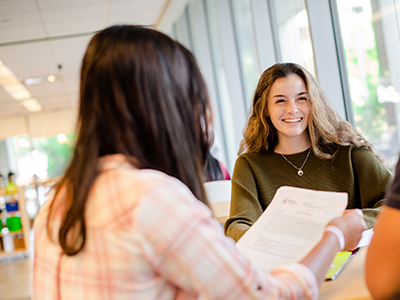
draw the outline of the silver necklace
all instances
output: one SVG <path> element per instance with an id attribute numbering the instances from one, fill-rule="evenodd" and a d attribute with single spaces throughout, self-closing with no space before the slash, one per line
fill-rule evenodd
<path id="1" fill-rule="evenodd" d="M 306 157 L 303 163 L 299 169 L 297 166 L 296 166 L 291 162 L 280 152 L 281 156 L 292 166 L 296 169 L 298 170 L 297 173 L 298 176 L 302 176 L 304 173 L 304 171 L 302 169 L 307 161 L 311 152 L 311 148 L 312 150 L 311 146 Z"/>

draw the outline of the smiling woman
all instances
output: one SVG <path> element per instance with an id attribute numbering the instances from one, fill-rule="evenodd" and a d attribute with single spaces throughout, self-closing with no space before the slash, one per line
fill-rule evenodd
<path id="1" fill-rule="evenodd" d="M 382 164 L 378 154 L 371 143 L 348 123 L 339 117 L 310 73 L 299 65 L 291 63 L 274 64 L 262 74 L 254 96 L 252 110 L 244 134 L 239 153 L 243 153 L 236 162 L 232 179 L 232 191 L 230 215 L 225 224 L 225 233 L 237 241 L 259 217 L 270 203 L 277 189 L 283 185 L 318 190 L 348 192 L 348 208 L 362 208 L 367 226 L 372 227 L 393 174 Z"/>

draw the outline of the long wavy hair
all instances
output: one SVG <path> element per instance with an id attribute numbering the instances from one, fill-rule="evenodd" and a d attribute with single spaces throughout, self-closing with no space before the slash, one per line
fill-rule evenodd
<path id="1" fill-rule="evenodd" d="M 47 226 L 49 236 L 51 236 L 51 222 L 54 203 L 60 200 L 65 208 L 58 235 L 58 241 L 65 254 L 72 256 L 80 252 L 84 248 L 86 236 L 85 208 L 89 192 L 98 174 L 98 161 L 101 156 L 118 153 L 123 154 L 135 168 L 159 170 L 182 181 L 200 201 L 208 204 L 203 185 L 203 168 L 208 148 L 208 126 L 211 116 L 206 85 L 193 55 L 183 46 L 160 32 L 138 26 L 111 26 L 94 35 L 89 44 L 82 62 L 80 85 L 80 101 L 78 121 L 78 134 L 72 160 L 56 190 L 54 200 L 51 205 Z"/>
<path id="2" fill-rule="evenodd" d="M 246 152 L 258 153 L 262 150 L 268 151 L 274 149 L 278 142 L 277 130 L 273 125 L 268 115 L 267 99 L 272 85 L 279 78 L 287 77 L 293 73 L 301 77 L 308 91 L 308 99 L 310 111 L 307 128 L 310 138 L 313 151 L 315 155 L 323 159 L 330 159 L 335 155 L 338 149 L 335 145 L 346 146 L 353 145 L 357 148 L 369 148 L 375 156 L 381 159 L 380 154 L 375 150 L 373 146 L 365 137 L 355 130 L 351 124 L 340 117 L 332 107 L 324 93 L 311 74 L 305 69 L 299 65 L 294 63 L 278 63 L 265 70 L 260 78 L 254 95 L 252 107 L 247 125 L 244 131 L 244 138 L 240 144 L 239 154 Z"/>

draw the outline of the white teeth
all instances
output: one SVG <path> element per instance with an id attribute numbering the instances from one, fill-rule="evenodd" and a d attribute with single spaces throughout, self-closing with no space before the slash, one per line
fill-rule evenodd
<path id="1" fill-rule="evenodd" d="M 289 123 L 293 123 L 300 122 L 302 118 L 297 118 L 295 119 L 283 119 L 283 121 Z"/>

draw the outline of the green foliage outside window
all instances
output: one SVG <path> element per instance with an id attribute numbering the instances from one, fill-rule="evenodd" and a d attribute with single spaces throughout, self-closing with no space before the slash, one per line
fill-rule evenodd
<path id="1" fill-rule="evenodd" d="M 73 150 L 74 140 L 74 134 L 67 134 L 67 141 L 64 143 L 59 143 L 56 136 L 52 137 L 38 138 L 33 139 L 33 149 L 37 150 L 47 155 L 48 163 L 48 170 L 47 168 L 48 177 L 52 178 L 59 176 L 63 174 L 71 159 Z"/>
<path id="2" fill-rule="evenodd" d="M 373 46 L 369 49 L 364 49 L 364 54 L 363 56 L 366 73 L 364 78 L 359 78 L 361 82 L 364 81 L 368 92 L 362 96 L 363 101 L 353 101 L 353 107 L 356 126 L 359 131 L 374 143 L 378 144 L 382 143 L 381 138 L 383 133 L 387 128 L 386 111 L 383 104 L 378 102 L 377 88 L 380 82 L 381 71 L 377 45 L 373 28 L 373 26 L 370 31 L 374 36 L 374 41 Z M 351 70 L 360 70 L 358 59 L 355 49 L 346 49 L 346 57 L 349 74 L 351 74 Z"/>

